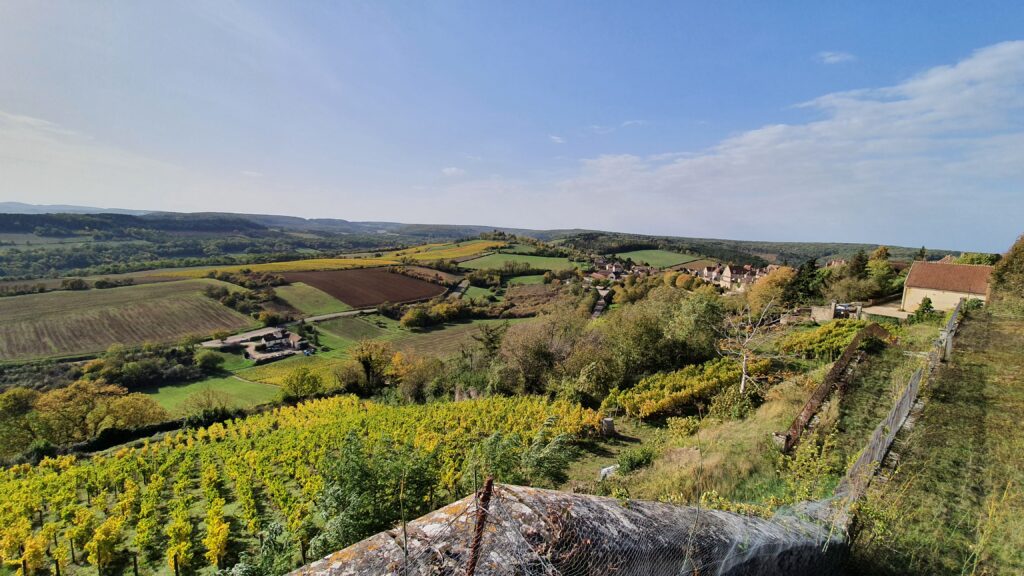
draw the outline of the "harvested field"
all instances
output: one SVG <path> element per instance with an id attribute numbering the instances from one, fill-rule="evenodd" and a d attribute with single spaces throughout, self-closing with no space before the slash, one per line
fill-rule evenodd
<path id="1" fill-rule="evenodd" d="M 517 284 L 508 286 L 504 301 L 512 306 L 503 314 L 512 317 L 522 317 L 531 316 L 541 313 L 553 312 L 559 308 L 570 304 L 572 297 L 567 290 L 563 290 L 561 286 L 552 284 Z"/>
<path id="2" fill-rule="evenodd" d="M 479 240 L 472 240 L 463 242 L 446 244 L 426 244 L 396 251 L 352 254 L 334 258 L 317 258 L 257 264 L 246 264 L 222 266 L 209 266 L 175 269 L 166 269 L 151 271 L 144 274 L 167 276 L 177 278 L 204 278 L 212 271 L 223 272 L 236 272 L 247 269 L 259 272 L 287 273 L 291 272 L 344 270 L 379 267 L 400 264 L 400 259 L 408 259 L 424 262 L 436 260 L 457 260 L 472 258 L 494 248 L 504 246 L 503 242 Z"/>
<path id="3" fill-rule="evenodd" d="M 462 280 L 463 276 L 437 270 L 423 266 L 402 266 L 395 268 L 399 268 L 402 274 L 428 281 L 441 282 L 449 284 L 456 284 Z"/>
<path id="4" fill-rule="evenodd" d="M 214 266 L 195 268 L 162 270 L 153 272 L 166 276 L 193 278 L 204 278 L 212 271 L 234 273 L 245 269 L 260 272 L 285 273 L 303 271 L 321 271 L 342 270 L 382 266 L 398 264 L 397 260 L 386 258 L 319 258 L 269 263 L 225 266 Z"/>
<path id="5" fill-rule="evenodd" d="M 253 320 L 204 295 L 202 291 L 207 285 L 214 284 L 237 288 L 214 280 L 188 280 L 99 290 L 55 292 L 11 297 L 0 299 L 0 360 L 24 360 L 33 358 L 69 356 L 101 352 L 113 344 L 137 345 L 147 342 L 172 342 L 188 335 L 207 336 L 218 330 L 239 330 L 255 325 Z"/>
<path id="6" fill-rule="evenodd" d="M 288 273 L 283 276 L 290 282 L 300 282 L 318 289 L 355 308 L 375 306 L 386 302 L 399 303 L 431 298 L 446 292 L 444 287 L 411 277 L 391 272 L 382 268 L 368 269 Z"/>
<path id="7" fill-rule="evenodd" d="M 698 259 L 674 266 L 670 268 L 674 270 L 699 270 L 708 267 L 715 267 L 719 265 L 719 262 L 709 259 Z"/>
<path id="8" fill-rule="evenodd" d="M 415 260 L 426 261 L 445 259 L 465 259 L 505 245 L 505 242 L 486 240 L 471 240 L 467 241 L 445 244 L 428 244 L 400 251 L 385 253 L 384 258 L 410 257 Z"/>
<path id="9" fill-rule="evenodd" d="M 275 291 L 277 296 L 306 316 L 322 315 L 350 310 L 351 307 L 326 293 L 316 288 L 300 282 L 277 287 Z"/>

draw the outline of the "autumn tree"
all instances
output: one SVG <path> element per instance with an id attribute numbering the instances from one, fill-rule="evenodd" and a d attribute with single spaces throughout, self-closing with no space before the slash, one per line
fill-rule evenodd
<path id="1" fill-rule="evenodd" d="M 992 276 L 993 288 L 1003 293 L 1004 296 L 1012 296 L 1018 298 L 1024 297 L 1024 234 L 1014 244 L 1007 253 L 996 265 Z"/>
<path id="2" fill-rule="evenodd" d="M 79 380 L 66 387 L 44 393 L 36 401 L 34 406 L 39 418 L 46 430 L 48 439 L 55 444 L 67 444 L 94 438 L 103 428 L 112 427 L 132 428 L 166 420 L 169 415 L 151 397 L 137 393 L 129 394 L 125 388 L 107 383 L 102 380 Z"/>
<path id="3" fill-rule="evenodd" d="M 285 397 L 295 399 L 305 398 L 323 393 L 324 390 L 322 378 L 308 368 L 304 367 L 300 367 L 290 372 L 286 377 L 283 383 L 283 389 Z"/>
<path id="4" fill-rule="evenodd" d="M 386 382 L 386 375 L 393 353 L 391 346 L 386 342 L 375 340 L 363 340 L 355 344 L 349 355 L 362 367 L 365 378 L 365 390 L 362 391 L 365 396 L 373 395 L 382 389 Z"/>
<path id="5" fill-rule="evenodd" d="M 779 312 L 786 303 L 785 299 L 790 284 L 796 276 L 796 270 L 789 267 L 779 267 L 756 281 L 750 289 L 747 298 L 750 313 L 755 316 L 770 316 Z"/>
<path id="6" fill-rule="evenodd" d="M 0 454 L 12 455 L 24 451 L 31 444 L 43 436 L 34 406 L 41 393 L 27 388 L 15 387 L 0 393 Z"/>

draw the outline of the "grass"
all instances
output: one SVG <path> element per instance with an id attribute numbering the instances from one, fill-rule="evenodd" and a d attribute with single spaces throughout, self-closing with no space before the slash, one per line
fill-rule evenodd
<path id="1" fill-rule="evenodd" d="M 660 268 L 666 268 L 677 265 L 687 263 L 701 259 L 699 256 L 674 252 L 663 250 L 638 250 L 629 252 L 619 253 L 615 255 L 622 259 L 632 259 L 633 262 L 640 263 Z"/>
<path id="2" fill-rule="evenodd" d="M 958 333 L 951 361 L 939 368 L 934 378 L 923 389 L 924 409 L 912 427 L 901 432 L 892 451 L 899 453 L 901 464 L 887 481 L 873 484 L 862 512 L 864 529 L 853 544 L 853 559 L 861 570 L 879 574 L 1024 574 L 1024 427 L 1019 426 L 1024 403 L 1024 318 L 995 315 L 988 311 L 973 312 Z"/>
<path id="3" fill-rule="evenodd" d="M 218 330 L 239 330 L 255 326 L 255 321 L 204 295 L 201 291 L 211 283 L 239 289 L 213 280 L 194 280 L 85 291 L 65 291 L 0 298 L 0 360 L 25 360 L 34 358 L 82 355 L 102 352 L 113 344 L 137 345 L 147 342 L 172 342 L 189 335 L 207 336 Z"/>
<path id="4" fill-rule="evenodd" d="M 447 324 L 427 329 L 412 330 L 401 327 L 398 322 L 376 314 L 359 317 L 346 317 L 318 323 L 321 351 L 312 356 L 294 356 L 271 363 L 244 369 L 237 374 L 246 379 L 280 386 L 289 373 L 300 367 L 307 368 L 329 381 L 333 378 L 333 370 L 348 360 L 350 349 L 361 340 L 368 339 L 383 340 L 389 342 L 395 350 L 423 356 L 434 356 L 445 357 L 459 352 L 463 347 L 477 345 L 472 336 L 477 335 L 480 325 L 501 323 L 507 320 L 483 319 Z M 507 322 L 521 322 L 529 319 L 514 319 Z"/>
<path id="5" fill-rule="evenodd" d="M 325 292 L 301 282 L 297 282 L 292 284 L 276 287 L 275 291 L 278 296 L 307 316 L 314 316 L 351 310 L 350 306 L 334 298 Z"/>
<path id="6" fill-rule="evenodd" d="M 270 384 L 248 381 L 231 375 L 213 376 L 196 382 L 147 388 L 141 391 L 150 396 L 172 415 L 180 415 L 188 400 L 194 395 L 208 390 L 212 390 L 224 396 L 228 401 L 228 408 L 244 408 L 278 400 L 280 396 L 280 388 Z"/>
<path id="7" fill-rule="evenodd" d="M 564 270 L 578 267 L 581 265 L 564 258 L 502 253 L 497 253 L 462 262 L 460 267 L 471 269 L 501 269 L 506 262 L 519 262 L 528 263 L 532 268 L 540 270 Z"/>
<path id="8" fill-rule="evenodd" d="M 394 347 L 399 350 L 425 356 L 436 356 L 443 357 L 456 354 L 464 347 L 473 347 L 478 345 L 473 337 L 479 332 L 480 325 L 488 325 L 501 324 L 506 322 L 510 324 L 527 321 L 531 319 L 478 319 L 457 323 L 451 323 L 429 330 L 406 333 L 393 341 Z"/>
<path id="9" fill-rule="evenodd" d="M 837 445 L 845 461 L 851 461 L 866 444 L 874 430 L 891 410 L 894 402 L 909 381 L 914 371 L 925 363 L 922 358 L 908 354 L 904 347 L 889 347 L 877 354 L 869 356 L 864 363 L 858 366 L 838 406 L 838 438 Z"/>
<path id="10" fill-rule="evenodd" d="M 771 440 L 771 433 L 785 430 L 801 409 L 815 384 L 823 378 L 827 367 L 819 367 L 807 378 L 794 378 L 778 384 L 767 392 L 764 403 L 744 419 L 722 421 L 711 418 L 704 418 L 697 433 L 687 435 L 625 419 L 616 419 L 616 428 L 624 438 L 599 441 L 586 449 L 586 454 L 570 468 L 570 486 L 593 489 L 599 469 L 615 464 L 623 451 L 640 446 L 648 446 L 655 449 L 657 456 L 651 467 L 630 474 L 614 476 L 613 484 L 628 493 L 631 498 L 693 503 L 699 500 L 701 493 L 715 489 L 721 497 L 737 502 L 762 503 L 783 495 L 785 486 L 779 471 L 780 455 Z"/>
<path id="11" fill-rule="evenodd" d="M 488 289 L 475 286 L 471 286 L 467 288 L 463 298 L 474 299 L 487 299 L 491 296 L 496 295 Z"/>
<path id="12" fill-rule="evenodd" d="M 528 275 L 526 276 L 518 276 L 510 278 L 506 283 L 510 285 L 519 284 L 525 285 L 538 284 L 544 284 L 544 275 Z"/>

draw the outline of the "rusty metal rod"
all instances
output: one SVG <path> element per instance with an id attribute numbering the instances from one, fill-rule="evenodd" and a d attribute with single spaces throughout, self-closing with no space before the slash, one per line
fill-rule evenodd
<path id="1" fill-rule="evenodd" d="M 478 560 L 479 551 L 482 541 L 483 532 L 487 517 L 490 500 L 492 495 L 493 485 L 493 476 L 489 475 L 485 482 L 477 509 L 476 514 L 476 523 L 470 553 L 470 557 L 466 572 L 466 576 L 474 576 L 476 567 Z"/>

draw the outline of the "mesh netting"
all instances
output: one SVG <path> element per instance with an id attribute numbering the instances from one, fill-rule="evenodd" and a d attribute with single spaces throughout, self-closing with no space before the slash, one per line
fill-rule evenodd
<path id="1" fill-rule="evenodd" d="M 725 574 L 819 574 L 835 561 L 838 540 L 825 525 L 790 515 L 770 520 L 705 509 L 652 502 L 628 501 L 498 484 L 484 514 L 477 497 L 467 498 L 389 532 L 381 533 L 297 571 L 302 574 L 345 575 L 393 574 L 398 575 L 466 575 L 474 555 L 473 538 L 479 525 L 481 539 L 475 550 L 476 562 L 474 576 L 535 576 Z"/>

